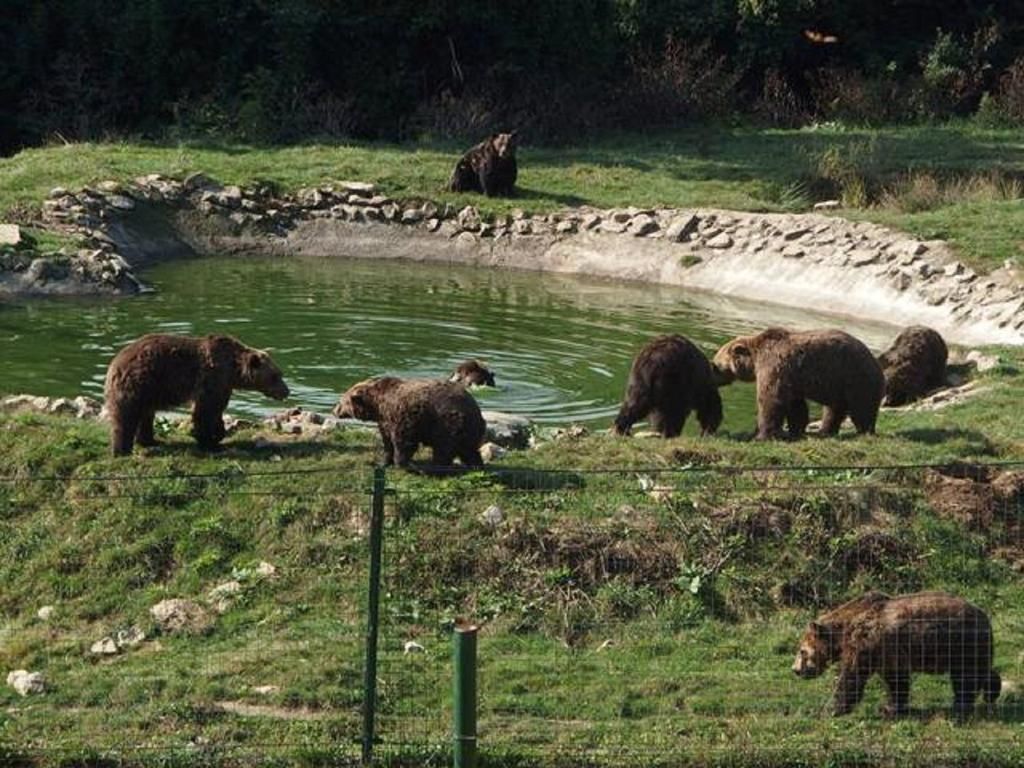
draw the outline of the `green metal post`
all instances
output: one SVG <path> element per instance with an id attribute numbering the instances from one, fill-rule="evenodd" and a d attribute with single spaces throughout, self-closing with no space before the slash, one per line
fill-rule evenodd
<path id="1" fill-rule="evenodd" d="M 477 625 L 461 620 L 456 623 L 454 631 L 453 653 L 454 673 L 453 677 L 454 761 L 455 768 L 477 768 Z"/>
<path id="2" fill-rule="evenodd" d="M 386 473 L 384 467 L 376 467 L 374 471 L 371 504 L 370 535 L 370 561 L 366 637 L 365 654 L 362 745 L 362 764 L 367 765 L 372 764 L 375 733 L 375 717 L 377 701 L 377 655 L 382 548 Z"/>

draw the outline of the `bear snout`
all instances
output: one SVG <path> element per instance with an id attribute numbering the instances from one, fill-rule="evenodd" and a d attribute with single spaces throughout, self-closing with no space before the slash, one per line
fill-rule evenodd
<path id="1" fill-rule="evenodd" d="M 272 398 L 278 400 L 286 399 L 290 394 L 290 389 L 282 379 L 270 385 L 265 393 Z"/>
<path id="2" fill-rule="evenodd" d="M 340 419 L 354 418 L 354 415 L 345 399 L 341 399 L 332 410 L 332 415 Z"/>
<path id="3" fill-rule="evenodd" d="M 720 367 L 717 363 L 712 363 L 711 367 L 713 383 L 719 387 L 729 385 L 735 380 L 735 376 L 731 370 Z"/>
<path id="4" fill-rule="evenodd" d="M 803 679 L 809 679 L 817 677 L 819 675 L 820 671 L 815 665 L 807 663 L 799 659 L 792 664 L 792 670 L 794 674 Z"/>

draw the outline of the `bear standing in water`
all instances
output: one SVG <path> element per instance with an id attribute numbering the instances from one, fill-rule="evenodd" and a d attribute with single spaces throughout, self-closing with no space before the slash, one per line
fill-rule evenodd
<path id="1" fill-rule="evenodd" d="M 267 353 L 247 346 L 229 335 L 212 335 L 199 338 L 166 334 L 148 334 L 125 347 L 114 357 L 108 368 L 105 383 L 106 406 L 112 426 L 111 448 L 114 455 L 130 455 L 134 444 L 149 446 L 156 444 L 153 431 L 156 411 L 192 403 L 192 432 L 200 447 L 208 450 L 216 447 L 224 438 L 225 432 L 222 416 L 234 389 L 255 390 L 275 399 L 284 399 L 290 393 L 280 370 Z"/>
<path id="2" fill-rule="evenodd" d="M 794 332 L 779 328 L 770 328 L 756 335 L 737 338 L 720 348 L 712 363 L 717 384 L 726 385 L 735 380 L 756 382 L 758 415 L 757 440 L 782 438 L 783 422 L 787 423 L 789 438 L 802 437 L 809 421 L 808 398 L 824 406 L 820 434 L 829 436 L 837 434 L 846 416 L 850 416 L 858 432 L 873 434 L 885 384 L 883 373 L 876 359 L 863 343 L 843 331 L 833 330 Z"/>
<path id="3" fill-rule="evenodd" d="M 840 666 L 834 700 L 834 715 L 847 714 L 861 701 L 868 678 L 876 673 L 882 676 L 888 690 L 888 701 L 882 713 L 892 717 L 907 714 L 912 671 L 950 675 L 954 693 L 953 713 L 959 719 L 971 714 L 979 691 L 988 703 L 994 702 L 1001 692 L 1001 677 L 993 669 L 993 643 L 991 623 L 984 611 L 960 598 L 940 592 L 927 592 L 891 597 L 879 592 L 871 592 L 843 604 L 809 624 L 802 637 L 792 671 L 802 678 L 816 678 L 835 660 Z"/>
<path id="4" fill-rule="evenodd" d="M 476 359 L 461 362 L 452 374 L 449 380 L 467 386 L 483 386 L 496 387 L 494 373 Z"/>
<path id="5" fill-rule="evenodd" d="M 517 176 L 516 147 L 518 142 L 517 132 L 497 133 L 468 150 L 456 165 L 449 183 L 449 188 L 456 192 L 481 192 L 487 196 L 512 196 Z"/>
<path id="6" fill-rule="evenodd" d="M 680 335 L 656 337 L 642 348 L 632 363 L 623 403 L 615 420 L 613 429 L 616 434 L 627 435 L 635 422 L 647 418 L 652 428 L 663 437 L 670 438 L 680 435 L 690 411 L 696 410 L 703 435 L 714 434 L 722 420 L 722 403 L 714 381 L 711 366 L 705 354 L 691 342 Z"/>

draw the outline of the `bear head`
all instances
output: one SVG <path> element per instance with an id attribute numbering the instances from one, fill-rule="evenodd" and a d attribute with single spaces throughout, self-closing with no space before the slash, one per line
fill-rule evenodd
<path id="1" fill-rule="evenodd" d="M 492 372 L 478 361 L 474 359 L 465 361 L 459 365 L 451 376 L 449 380 L 453 382 L 460 383 L 466 386 L 483 386 L 496 387 L 495 380 Z"/>
<path id="2" fill-rule="evenodd" d="M 258 350 L 246 349 L 242 354 L 240 365 L 239 379 L 241 388 L 255 390 L 272 398 L 280 400 L 289 396 L 289 389 L 284 380 L 280 369 L 266 352 Z"/>
<path id="3" fill-rule="evenodd" d="M 802 678 L 815 678 L 822 674 L 838 653 L 838 632 L 831 626 L 817 622 L 811 622 L 806 629 L 801 639 L 797 653 L 791 669 L 798 676 Z"/>
<path id="4" fill-rule="evenodd" d="M 377 380 L 370 379 L 358 383 L 349 388 L 341 397 L 332 412 L 335 417 L 342 419 L 355 419 L 363 421 L 377 421 L 379 417 L 379 411 L 375 392 Z"/>
<path id="5" fill-rule="evenodd" d="M 720 348 L 712 360 L 712 370 L 714 382 L 718 387 L 730 384 L 736 380 L 750 382 L 755 381 L 756 377 L 754 358 L 748 338 L 741 337 L 733 340 Z"/>
<path id="6" fill-rule="evenodd" d="M 490 138 L 490 143 L 499 158 L 509 158 L 514 156 L 518 141 L 518 135 L 516 130 L 509 133 L 499 133 L 493 134 Z"/>

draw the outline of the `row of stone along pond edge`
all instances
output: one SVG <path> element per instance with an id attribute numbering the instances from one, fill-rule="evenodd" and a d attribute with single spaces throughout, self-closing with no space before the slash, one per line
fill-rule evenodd
<path id="1" fill-rule="evenodd" d="M 56 187 L 40 207 L 39 224 L 68 236 L 78 245 L 51 254 L 0 246 L 0 294 L 132 294 L 146 289 L 135 272 L 156 261 L 208 252 L 263 252 L 411 259 L 562 272 L 678 285 L 727 295 L 901 324 L 926 323 L 958 343 L 1024 343 L 1024 288 L 1009 267 L 982 276 L 956 259 L 944 241 L 921 241 L 878 225 L 819 214 L 765 214 L 705 209 L 633 208 L 604 210 L 585 207 L 532 216 L 520 211 L 486 220 L 473 205 L 457 208 L 427 200 L 393 200 L 366 182 L 341 182 L 279 195 L 268 186 L 225 186 L 198 172 L 180 180 L 154 174 L 127 183 L 108 181 L 75 191 Z"/>

